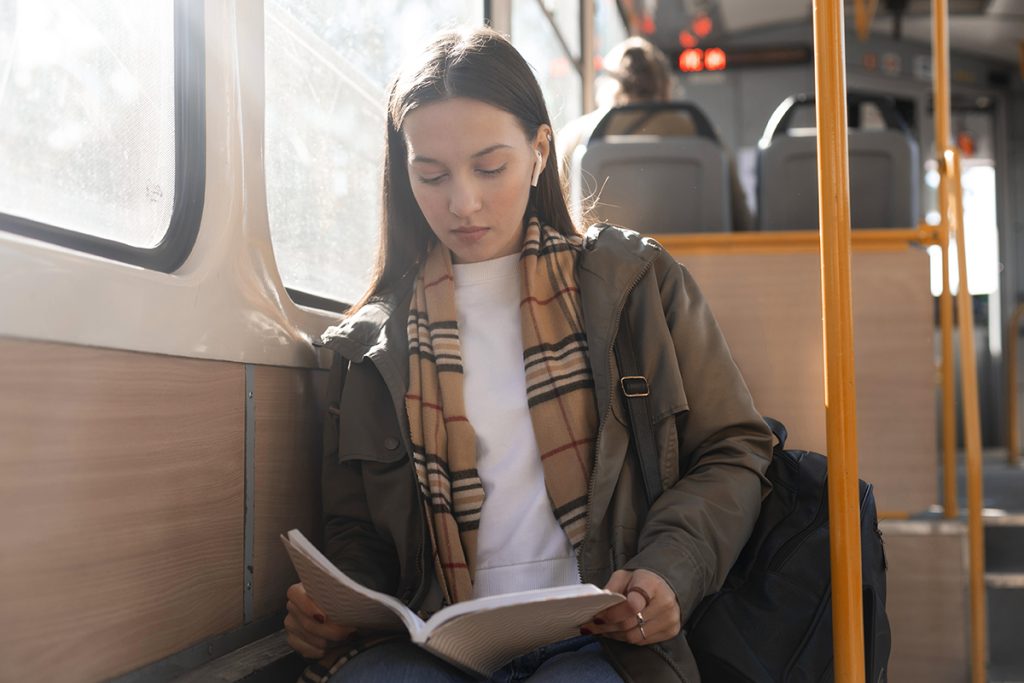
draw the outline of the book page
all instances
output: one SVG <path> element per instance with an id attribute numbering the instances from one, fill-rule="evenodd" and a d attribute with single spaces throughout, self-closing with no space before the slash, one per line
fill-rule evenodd
<path id="1" fill-rule="evenodd" d="M 486 676 L 515 657 L 529 652 L 544 645 L 580 635 L 579 626 L 587 622 L 596 614 L 625 600 L 624 596 L 588 584 L 530 591 L 471 600 L 445 608 L 428 620 L 425 647 L 446 660 Z"/>
<path id="2" fill-rule="evenodd" d="M 415 639 L 424 627 L 423 621 L 397 599 L 391 596 L 366 588 L 346 575 L 327 558 L 296 528 L 281 537 L 306 591 L 334 623 L 369 631 L 399 632 L 406 631 Z"/>

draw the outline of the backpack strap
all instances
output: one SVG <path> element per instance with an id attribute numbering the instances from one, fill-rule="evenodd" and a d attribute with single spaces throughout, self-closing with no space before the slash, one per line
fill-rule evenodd
<path id="1" fill-rule="evenodd" d="M 659 471 L 659 459 L 648 402 L 650 385 L 646 377 L 640 373 L 639 357 L 636 353 L 628 320 L 625 316 L 620 319 L 619 331 L 614 348 L 620 372 L 620 385 L 630 417 L 631 431 L 631 440 L 638 460 L 641 477 L 649 508 L 662 492 Z"/>
<path id="2" fill-rule="evenodd" d="M 778 442 L 774 449 L 779 450 L 784 450 L 788 434 L 786 427 L 783 423 L 773 418 L 766 416 L 761 417 L 769 427 Z"/>

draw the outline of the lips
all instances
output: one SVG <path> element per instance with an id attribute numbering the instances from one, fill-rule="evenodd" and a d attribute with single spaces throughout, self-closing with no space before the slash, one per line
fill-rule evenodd
<path id="1" fill-rule="evenodd" d="M 484 231 L 489 229 L 483 226 L 467 226 L 463 227 L 457 228 L 452 231 L 458 234 L 472 234 Z"/>

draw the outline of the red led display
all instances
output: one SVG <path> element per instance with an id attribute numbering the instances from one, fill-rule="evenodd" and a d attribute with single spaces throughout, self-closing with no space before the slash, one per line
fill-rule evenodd
<path id="1" fill-rule="evenodd" d="M 716 47 L 707 49 L 693 48 L 685 49 L 679 54 L 678 67 L 681 72 L 688 73 L 707 71 L 724 71 L 727 67 L 727 53 L 721 48 Z"/>
<path id="2" fill-rule="evenodd" d="M 708 16 L 704 15 L 697 18 L 692 24 L 693 32 L 699 37 L 703 38 L 709 35 L 713 29 L 713 20 Z"/>
<path id="3" fill-rule="evenodd" d="M 711 48 L 705 51 L 704 58 L 704 65 L 707 70 L 712 71 L 720 71 L 725 69 L 727 65 L 727 57 L 725 51 L 720 48 Z"/>
<path id="4" fill-rule="evenodd" d="M 682 72 L 690 73 L 703 71 L 705 67 L 704 62 L 704 51 L 698 48 L 682 50 L 679 60 L 679 67 Z"/>

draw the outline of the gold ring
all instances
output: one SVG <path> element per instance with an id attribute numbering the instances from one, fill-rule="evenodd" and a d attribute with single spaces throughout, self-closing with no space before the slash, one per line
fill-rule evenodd
<path id="1" fill-rule="evenodd" d="M 646 639 L 646 633 L 644 627 L 646 621 L 643 616 L 641 612 L 636 612 L 637 622 L 638 620 L 637 627 L 641 634 L 642 639 Z"/>

